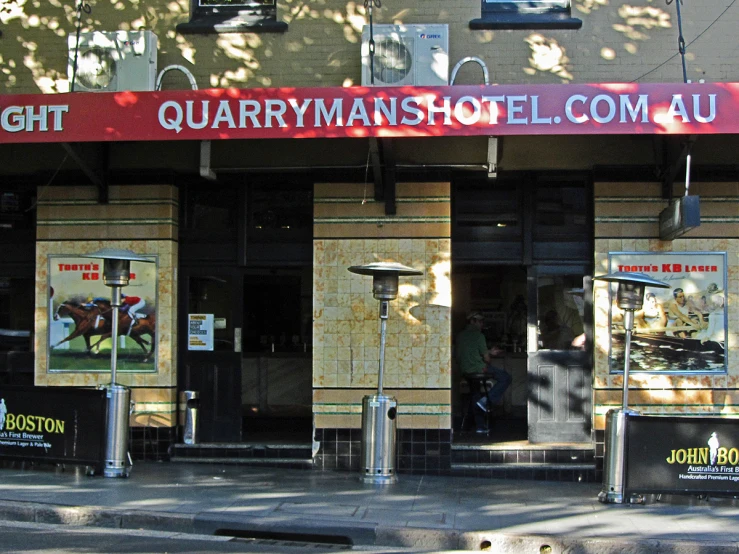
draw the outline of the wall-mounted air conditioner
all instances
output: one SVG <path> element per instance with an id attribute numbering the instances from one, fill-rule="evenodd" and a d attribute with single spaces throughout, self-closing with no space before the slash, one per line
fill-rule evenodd
<path id="1" fill-rule="evenodd" d="M 375 44 L 374 69 L 372 73 L 369 51 L 370 34 L 368 25 L 363 26 L 362 39 L 362 86 L 391 86 L 418 85 L 439 86 L 448 85 L 449 66 L 448 25 L 442 24 L 389 25 L 373 25 L 373 36 Z M 370 77 L 374 72 L 374 84 Z"/>
<path id="2" fill-rule="evenodd" d="M 68 38 L 68 77 L 70 81 L 70 90 L 81 92 L 154 91 L 157 73 L 157 58 L 158 38 L 152 31 L 115 31 L 113 32 L 99 32 L 81 33 L 78 46 L 76 34 L 70 34 Z M 76 51 L 76 74 L 74 68 Z M 73 74 L 75 83 L 72 88 Z"/>

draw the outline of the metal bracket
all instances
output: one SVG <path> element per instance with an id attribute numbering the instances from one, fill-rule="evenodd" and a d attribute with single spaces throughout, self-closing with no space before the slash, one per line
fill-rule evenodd
<path id="1" fill-rule="evenodd" d="M 488 178 L 496 178 L 498 171 L 499 142 L 499 141 L 498 137 L 488 137 L 487 165 Z"/>
<path id="2" fill-rule="evenodd" d="M 200 161 L 199 172 L 201 177 L 210 180 L 216 180 L 216 175 L 211 168 L 211 149 L 212 145 L 210 140 L 204 140 L 200 142 Z"/>
<path id="3" fill-rule="evenodd" d="M 397 211 L 396 202 L 396 168 L 394 152 L 391 139 L 378 139 L 374 137 L 369 138 L 370 157 L 372 162 L 375 194 L 374 195 L 376 201 L 385 201 L 385 215 L 395 215 Z"/>
<path id="4" fill-rule="evenodd" d="M 385 188 L 384 187 L 385 215 L 394 215 L 397 213 L 396 198 L 396 167 L 394 149 L 392 139 L 381 139 L 383 158 L 384 156 L 384 168 L 383 177 Z"/>
<path id="5" fill-rule="evenodd" d="M 667 200 L 673 199 L 673 186 L 678 172 L 685 162 L 697 138 L 694 134 L 684 137 L 665 137 L 663 142 L 662 155 L 662 197 Z"/>
<path id="6" fill-rule="evenodd" d="M 109 193 L 108 184 L 105 175 L 107 167 L 108 155 L 108 145 L 104 143 L 100 143 L 99 147 L 102 151 L 93 157 L 101 162 L 102 168 L 97 169 L 92 167 L 83 156 L 75 145 L 66 142 L 60 144 L 68 154 L 80 168 L 83 172 L 98 189 L 98 203 L 103 204 L 107 204 L 109 200 Z"/>

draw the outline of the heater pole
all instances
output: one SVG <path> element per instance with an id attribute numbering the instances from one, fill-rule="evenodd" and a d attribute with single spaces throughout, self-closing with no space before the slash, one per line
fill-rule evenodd
<path id="1" fill-rule="evenodd" d="M 654 279 L 643 273 L 619 272 L 594 277 L 594 279 L 618 284 L 617 297 L 617 306 L 624 311 L 623 325 L 625 333 L 623 386 L 622 408 L 609 410 L 606 416 L 603 486 L 598 496 L 599 501 L 606 503 L 624 503 L 627 460 L 626 439 L 629 416 L 635 416 L 639 413 L 628 409 L 628 396 L 631 342 L 635 311 L 643 307 L 645 287 L 670 288 L 668 284 Z"/>
<path id="2" fill-rule="evenodd" d="M 626 309 L 624 316 L 625 339 L 624 356 L 623 394 L 622 409 L 625 411 L 628 407 L 629 372 L 630 366 L 630 356 L 632 332 L 634 320 L 634 310 L 630 309 Z"/>
<path id="3" fill-rule="evenodd" d="M 388 300 L 382 300 L 380 304 L 381 333 L 380 344 L 379 368 L 378 383 L 378 395 L 383 395 L 384 364 L 385 358 L 386 330 L 389 308 Z"/>
<path id="4" fill-rule="evenodd" d="M 152 263 L 151 259 L 136 254 L 128 250 L 109 248 L 104 248 L 96 252 L 82 256 L 88 258 L 103 258 L 103 283 L 111 288 L 111 365 L 111 382 L 106 391 L 107 402 L 105 446 L 105 457 L 103 471 L 104 477 L 128 477 L 132 463 L 128 452 L 129 432 L 129 419 L 133 409 L 130 400 L 131 389 L 116 383 L 117 378 L 119 321 L 120 308 L 123 296 L 122 288 L 128 285 L 130 280 L 130 263 L 134 261 Z"/>
<path id="5" fill-rule="evenodd" d="M 122 299 L 122 288 L 119 286 L 113 286 L 111 291 L 112 295 L 111 301 L 112 309 L 112 333 L 111 338 L 112 342 L 111 349 L 111 385 L 116 385 L 116 378 L 118 358 L 119 315 L 119 310 Z"/>
<path id="6" fill-rule="evenodd" d="M 372 292 L 375 299 L 380 301 L 380 316 L 381 329 L 377 394 L 364 396 L 362 402 L 361 449 L 361 479 L 363 483 L 383 485 L 395 483 L 397 479 L 395 468 L 396 456 L 397 418 L 398 409 L 396 399 L 383 394 L 384 367 L 387 325 L 389 314 L 389 301 L 398 297 L 398 275 L 422 275 L 422 272 L 395 262 L 377 262 L 366 265 L 348 267 L 351 273 L 373 276 Z"/>

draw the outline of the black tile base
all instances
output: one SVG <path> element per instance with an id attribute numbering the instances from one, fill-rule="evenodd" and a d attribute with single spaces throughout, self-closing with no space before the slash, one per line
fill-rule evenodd
<path id="1" fill-rule="evenodd" d="M 170 447 L 176 443 L 177 436 L 177 432 L 176 428 L 164 427 L 131 427 L 129 431 L 131 456 L 133 460 L 146 461 L 170 461 Z"/>
<path id="2" fill-rule="evenodd" d="M 396 473 L 447 475 L 451 474 L 451 430 L 410 430 L 402 429 L 397 431 L 396 454 Z M 333 429 L 325 428 L 315 430 L 315 440 L 320 443 L 320 448 L 314 459 L 316 469 L 360 471 L 363 461 L 361 451 L 361 429 Z"/>

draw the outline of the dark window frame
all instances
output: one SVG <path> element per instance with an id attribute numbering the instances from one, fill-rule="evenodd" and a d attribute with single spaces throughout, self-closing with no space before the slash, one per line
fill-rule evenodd
<path id="1" fill-rule="evenodd" d="M 182 34 L 213 34 L 237 32 L 272 33 L 282 33 L 288 30 L 288 24 L 277 20 L 277 0 L 190 0 L 190 21 L 177 25 L 176 30 Z"/>
<path id="2" fill-rule="evenodd" d="M 485 0 L 481 0 L 481 18 L 470 21 L 469 26 L 472 30 L 495 29 L 519 29 L 523 30 L 546 29 L 580 29 L 583 23 L 580 19 L 571 17 L 571 0 L 514 0 L 501 2 Z"/>

